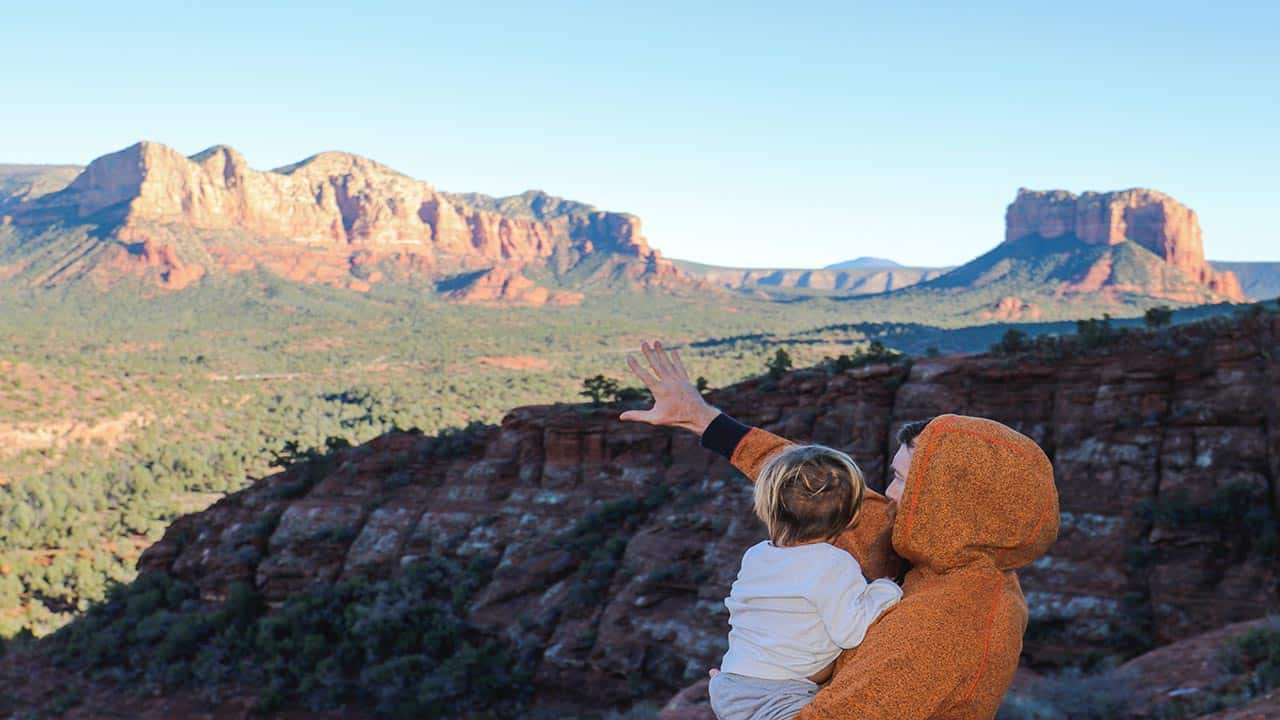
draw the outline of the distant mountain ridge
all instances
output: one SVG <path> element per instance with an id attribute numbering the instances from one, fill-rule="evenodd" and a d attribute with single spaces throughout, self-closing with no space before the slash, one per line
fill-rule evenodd
<path id="1" fill-rule="evenodd" d="M 272 171 L 254 171 L 237 151 L 220 145 L 187 157 L 161 144 L 144 142 L 94 160 L 64 189 L 4 204 L 4 223 L 27 237 L 14 254 L 26 262 L 6 272 L 45 285 L 86 279 L 109 285 L 124 275 L 141 275 L 168 289 L 181 289 L 212 272 L 241 272 L 259 267 L 294 280 L 322 283 L 361 291 L 390 278 L 451 281 L 449 296 L 460 301 L 573 304 L 583 297 L 573 286 L 644 287 L 679 285 L 684 279 L 675 267 L 647 244 L 636 216 L 610 212 L 536 192 L 510 198 L 447 194 L 367 158 L 329 151 Z M 95 230 L 80 242 L 29 239 L 51 229 L 93 225 Z M 526 277 L 525 268 L 551 283 L 549 288 Z"/>
<path id="2" fill-rule="evenodd" d="M 715 286 L 727 289 L 769 291 L 816 291 L 847 295 L 865 295 L 896 291 L 941 276 L 951 268 L 914 268 L 899 266 L 864 266 L 860 267 L 808 269 L 741 268 L 723 267 L 673 259 L 676 266 L 689 275 L 698 277 Z"/>
<path id="3" fill-rule="evenodd" d="M 1266 300 L 1280 297 L 1280 262 L 1247 262 L 1225 261 L 1209 261 L 1215 269 L 1235 274 L 1240 281 L 1244 294 L 1248 297 L 1258 300 Z"/>
<path id="4" fill-rule="evenodd" d="M 83 170 L 79 166 L 57 165 L 32 165 L 0 164 L 0 215 L 7 207 L 63 189 Z"/>
<path id="5" fill-rule="evenodd" d="M 1020 190 L 1006 212 L 1005 240 L 1000 246 L 959 268 L 912 268 L 884 258 L 864 256 L 819 269 L 732 268 L 666 259 L 644 239 L 638 218 L 532 190 L 510 197 L 444 192 L 372 160 L 341 152 L 324 152 L 271 171 L 254 171 L 234 149 L 217 145 L 187 158 L 163 145 L 144 142 L 94 160 L 88 167 L 0 165 L 0 279 L 42 286 L 86 281 L 104 288 L 131 276 L 174 291 L 213 275 L 261 269 L 291 280 L 367 291 L 380 282 L 424 283 L 454 301 L 521 305 L 576 304 L 588 293 L 640 288 L 722 288 L 774 295 L 804 293 L 857 296 L 897 292 L 919 293 L 990 321 L 1038 320 L 1047 304 L 1086 298 L 1094 304 L 1146 306 L 1155 301 L 1194 305 L 1280 295 L 1280 263 L 1211 263 L 1206 261 L 1197 213 L 1162 192 L 1140 188 L 1106 193 Z"/>
<path id="6" fill-rule="evenodd" d="M 857 258 L 828 265 L 823 269 L 837 269 L 886 268 L 901 268 L 905 266 L 890 259 L 866 256 L 862 256 Z"/>

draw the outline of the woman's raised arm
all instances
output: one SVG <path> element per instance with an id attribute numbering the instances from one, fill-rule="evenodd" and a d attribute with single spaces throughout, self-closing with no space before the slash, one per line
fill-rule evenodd
<path id="1" fill-rule="evenodd" d="M 641 348 L 647 368 L 629 354 L 626 361 L 631 370 L 654 396 L 654 406 L 648 410 L 625 411 L 619 419 L 661 426 L 683 428 L 700 436 L 702 446 L 727 458 L 735 468 L 754 483 L 767 459 L 794 443 L 776 435 L 741 423 L 708 404 L 691 381 L 677 352 L 668 353 L 659 342 L 652 345 L 643 343 Z M 865 496 L 859 522 L 836 538 L 833 544 L 849 552 L 860 563 L 867 578 L 897 577 L 902 562 L 892 549 L 892 521 L 894 513 L 888 500 L 879 494 L 868 490 Z"/>
<path id="2" fill-rule="evenodd" d="M 667 353 L 659 341 L 652 346 L 645 342 L 640 346 L 648 367 L 643 367 L 632 354 L 627 356 L 627 363 L 631 371 L 647 387 L 654 397 L 654 406 L 648 410 L 630 410 L 621 414 L 620 419 L 624 421 L 641 422 L 659 426 L 679 427 L 701 436 L 721 412 L 705 401 L 695 386 L 690 380 L 677 352 Z"/>
<path id="3" fill-rule="evenodd" d="M 659 426 L 679 427 L 699 435 L 703 446 L 727 458 L 737 469 L 754 482 L 766 460 L 793 443 L 776 435 L 738 422 L 708 403 L 690 380 L 677 351 L 666 352 L 659 341 L 651 345 L 642 342 L 641 350 L 646 362 L 642 365 L 634 356 L 628 355 L 627 362 L 631 371 L 651 391 L 655 405 L 649 410 L 624 412 L 619 418 L 625 421 L 642 422 Z"/>

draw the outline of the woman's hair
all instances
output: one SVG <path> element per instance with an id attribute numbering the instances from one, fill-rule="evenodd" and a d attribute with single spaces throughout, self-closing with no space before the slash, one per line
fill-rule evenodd
<path id="1" fill-rule="evenodd" d="M 929 423 L 935 418 L 931 417 L 926 419 L 910 422 L 901 427 L 897 435 L 897 439 L 900 446 L 913 447 L 916 439 L 924 430 Z"/>
<path id="2" fill-rule="evenodd" d="M 758 517 L 765 523 L 770 540 L 778 547 L 807 542 L 830 540 L 855 522 L 861 507 L 865 490 L 864 478 L 861 471 L 848 455 L 828 447 L 818 445 L 792 446 L 765 462 L 754 488 L 754 508 Z"/>

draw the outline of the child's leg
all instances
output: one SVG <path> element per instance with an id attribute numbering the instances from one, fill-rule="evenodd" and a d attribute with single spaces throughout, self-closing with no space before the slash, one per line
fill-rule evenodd
<path id="1" fill-rule="evenodd" d="M 791 720 L 806 705 L 811 701 L 818 689 L 818 685 L 806 679 L 790 680 L 772 680 L 749 677 L 732 673 L 720 672 L 711 679 L 709 689 L 712 708 L 719 720 Z"/>

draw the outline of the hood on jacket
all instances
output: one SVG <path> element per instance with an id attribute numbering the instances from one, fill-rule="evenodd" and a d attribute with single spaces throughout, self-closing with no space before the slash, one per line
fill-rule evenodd
<path id="1" fill-rule="evenodd" d="M 992 566 L 1000 570 L 1012 570 L 1026 565 L 1043 555 L 1057 538 L 1059 523 L 1058 497 L 1050 460 L 1034 441 L 1002 424 L 988 419 L 944 414 L 931 421 L 917 439 L 908 476 L 893 528 L 893 545 L 899 555 L 916 565 L 941 573 L 971 565 Z"/>

